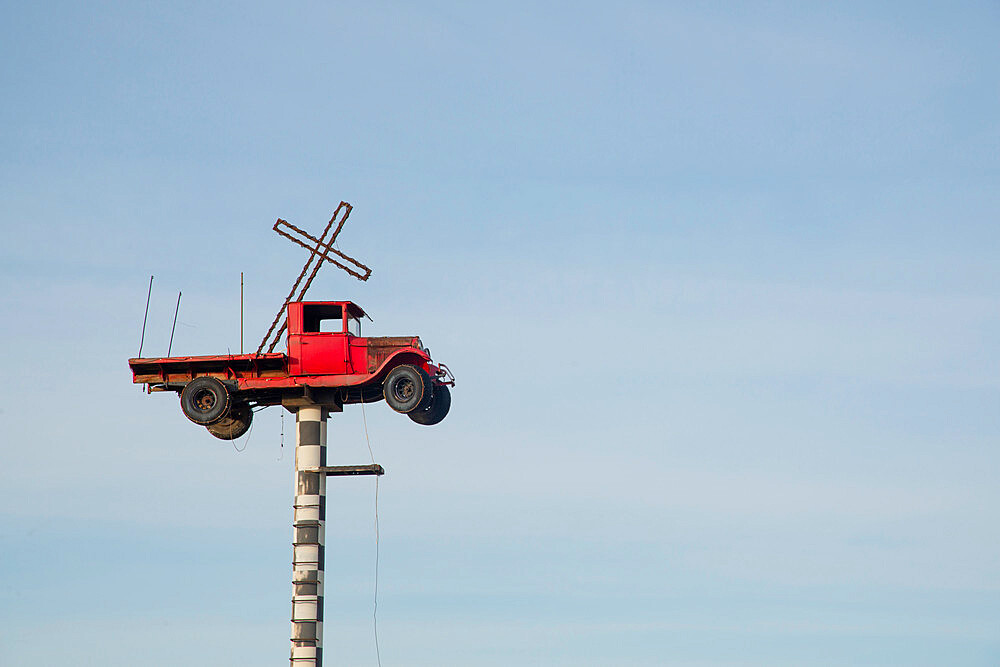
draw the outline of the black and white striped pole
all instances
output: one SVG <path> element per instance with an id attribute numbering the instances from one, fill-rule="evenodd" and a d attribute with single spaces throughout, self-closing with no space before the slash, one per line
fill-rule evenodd
<path id="1" fill-rule="evenodd" d="M 298 407 L 296 411 L 296 445 L 295 458 L 296 491 L 294 508 L 292 631 L 290 663 L 292 667 L 322 667 L 323 591 L 325 558 L 326 477 L 322 469 L 326 466 L 327 408 L 317 405 Z"/>
<path id="2" fill-rule="evenodd" d="M 326 453 L 327 435 L 327 419 L 330 412 L 342 412 L 342 406 L 335 404 L 328 405 L 301 404 L 288 408 L 296 413 L 296 445 L 295 458 L 296 492 L 294 506 L 292 628 L 290 667 L 322 667 L 325 549 L 326 495 L 326 478 L 330 476 L 383 475 L 385 470 L 379 465 L 328 466 Z"/>

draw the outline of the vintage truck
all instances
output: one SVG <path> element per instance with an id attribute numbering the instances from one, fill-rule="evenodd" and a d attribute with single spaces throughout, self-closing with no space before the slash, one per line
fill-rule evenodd
<path id="1" fill-rule="evenodd" d="M 418 336 L 392 337 L 361 337 L 361 321 L 367 314 L 351 301 L 311 302 L 289 302 L 287 308 L 287 354 L 277 353 L 128 359 L 134 383 L 145 384 L 148 392 L 173 391 L 179 394 L 182 412 L 195 424 L 206 426 L 211 434 L 222 439 L 236 439 L 251 427 L 253 408 L 280 404 L 290 408 L 310 403 L 340 407 L 344 404 L 375 402 L 384 398 L 393 410 L 406 414 L 417 424 L 434 425 L 443 420 L 451 406 L 450 388 L 456 381 L 446 365 L 434 362 Z"/>

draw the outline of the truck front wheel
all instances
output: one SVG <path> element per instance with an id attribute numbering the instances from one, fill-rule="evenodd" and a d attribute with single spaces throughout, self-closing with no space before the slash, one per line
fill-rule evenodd
<path id="1" fill-rule="evenodd" d="M 205 426 L 218 422 L 228 415 L 231 401 L 229 391 L 218 379 L 205 376 L 195 378 L 187 384 L 181 392 L 180 399 L 182 410 L 187 417 L 194 423 Z"/>
<path id="2" fill-rule="evenodd" d="M 397 366 L 389 373 L 383 384 L 383 394 L 386 401 L 393 410 L 404 414 L 423 409 L 428 406 L 432 398 L 432 392 L 431 381 L 428 375 L 418 367 L 409 364 Z"/>

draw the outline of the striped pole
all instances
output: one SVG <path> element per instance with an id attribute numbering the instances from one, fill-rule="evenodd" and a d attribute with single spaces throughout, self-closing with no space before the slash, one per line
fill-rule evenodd
<path id="1" fill-rule="evenodd" d="M 293 581 L 291 652 L 290 663 L 291 667 L 322 667 L 322 640 L 324 591 L 326 478 L 318 469 L 326 465 L 327 422 L 328 410 L 320 406 L 313 405 L 296 408 L 296 492 L 294 508 Z"/>

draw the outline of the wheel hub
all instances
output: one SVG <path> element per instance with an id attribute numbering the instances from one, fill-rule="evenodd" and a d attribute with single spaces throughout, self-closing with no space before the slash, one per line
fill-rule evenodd
<path id="1" fill-rule="evenodd" d="M 206 391 L 202 392 L 199 392 L 194 401 L 195 406 L 202 411 L 207 411 L 213 408 L 215 404 L 215 395 L 211 392 Z"/>
<path id="2" fill-rule="evenodd" d="M 403 378 L 396 382 L 394 388 L 393 392 L 396 398 L 401 401 L 408 401 L 414 395 L 415 389 L 414 384 L 410 379 Z"/>

